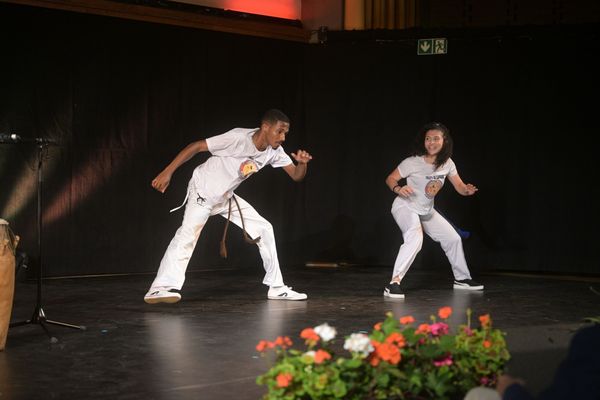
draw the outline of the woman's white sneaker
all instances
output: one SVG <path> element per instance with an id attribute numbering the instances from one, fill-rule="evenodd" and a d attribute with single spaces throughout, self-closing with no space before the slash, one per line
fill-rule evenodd
<path id="1" fill-rule="evenodd" d="M 482 290 L 484 289 L 484 285 L 481 284 L 472 280 L 473 279 L 465 279 L 463 280 L 454 280 L 453 288 L 455 289 L 466 290 L 471 290 L 475 291 Z"/>
<path id="2" fill-rule="evenodd" d="M 270 287 L 268 291 L 268 299 L 277 300 L 290 300 L 294 301 L 301 300 L 306 300 L 308 296 L 304 293 L 300 293 L 295 291 L 290 287 L 286 286 L 282 286 L 280 287 Z"/>

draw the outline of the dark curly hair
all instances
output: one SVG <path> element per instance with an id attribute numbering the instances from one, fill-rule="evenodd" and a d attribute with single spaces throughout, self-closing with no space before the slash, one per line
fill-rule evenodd
<path id="1" fill-rule="evenodd" d="M 261 123 L 265 122 L 271 124 L 275 124 L 279 121 L 284 122 L 289 124 L 290 122 L 289 118 L 286 114 L 281 111 L 277 109 L 271 109 L 267 111 L 266 111 L 262 117 L 261 119 Z"/>
<path id="2" fill-rule="evenodd" d="M 434 162 L 435 168 L 436 170 L 442 166 L 452 156 L 453 148 L 453 141 L 450 135 L 448 128 L 442 124 L 437 122 L 431 122 L 422 126 L 418 134 L 415 138 L 413 146 L 413 156 L 423 156 L 428 154 L 427 150 L 425 147 L 425 138 L 428 131 L 433 130 L 439 130 L 442 134 L 444 141 L 443 145 Z"/>

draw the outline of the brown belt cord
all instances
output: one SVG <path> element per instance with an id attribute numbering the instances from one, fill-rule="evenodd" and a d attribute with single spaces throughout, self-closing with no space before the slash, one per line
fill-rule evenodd
<path id="1" fill-rule="evenodd" d="M 228 202 L 229 206 L 228 215 L 221 242 L 220 243 L 220 254 L 222 258 L 227 258 L 226 240 L 226 236 L 230 220 L 232 208 L 231 197 Z M 235 202 L 240 216 L 244 238 L 245 241 L 250 244 L 256 244 L 261 240 L 260 236 L 255 239 L 252 239 L 247 232 L 245 228 L 245 224 L 242 212 L 238 202 L 234 194 L 232 197 Z"/>

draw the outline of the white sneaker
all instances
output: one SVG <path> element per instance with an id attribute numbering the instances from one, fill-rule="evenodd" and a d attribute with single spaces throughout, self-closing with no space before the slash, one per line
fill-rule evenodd
<path id="1" fill-rule="evenodd" d="M 268 291 L 268 299 L 279 300 L 290 300 L 294 301 L 301 300 L 306 300 L 308 296 L 304 293 L 299 293 L 295 291 L 290 287 L 284 285 L 280 287 L 270 287 Z"/>
<path id="2" fill-rule="evenodd" d="M 176 303 L 181 299 L 181 295 L 174 289 L 167 290 L 161 289 L 151 289 L 144 297 L 144 301 L 149 304 L 164 303 Z"/>
<path id="3" fill-rule="evenodd" d="M 470 290 L 476 291 L 484 289 L 484 285 L 481 284 L 472 280 L 473 279 L 465 279 L 463 280 L 454 280 L 453 287 L 453 289 Z"/>
<path id="4" fill-rule="evenodd" d="M 406 297 L 400 288 L 400 283 L 398 282 L 392 282 L 384 288 L 383 296 L 387 297 L 401 299 L 403 299 Z"/>

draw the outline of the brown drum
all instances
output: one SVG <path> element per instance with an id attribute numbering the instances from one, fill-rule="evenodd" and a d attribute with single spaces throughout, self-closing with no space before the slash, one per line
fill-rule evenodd
<path id="1" fill-rule="evenodd" d="M 12 309 L 14 292 L 15 270 L 15 250 L 18 244 L 19 237 L 14 235 L 11 230 L 7 221 L 0 219 L 0 352 L 4 349 L 8 332 Z"/>

